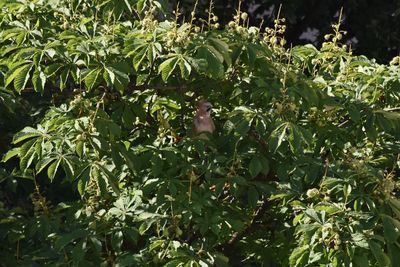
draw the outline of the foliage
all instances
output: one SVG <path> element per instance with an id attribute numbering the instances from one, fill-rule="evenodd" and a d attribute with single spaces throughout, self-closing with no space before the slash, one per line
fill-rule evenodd
<path id="1" fill-rule="evenodd" d="M 7 136 L 13 134 L 12 145 L 8 144 L 0 167 L 1 205 L 0 256 L 4 265 L 133 266 L 304 266 L 317 264 L 331 266 L 399 266 L 400 204 L 398 197 L 400 115 L 397 111 L 400 95 L 399 59 L 395 58 L 390 65 L 381 65 L 363 56 L 355 56 L 341 42 L 340 18 L 320 50 L 310 45 L 284 49 L 285 20 L 278 17 L 273 28 L 267 30 L 246 26 L 247 14 L 238 9 L 232 21 L 222 28 L 210 5 L 208 19 L 197 18 L 195 9 L 188 21 L 182 21 L 177 9 L 174 18 L 165 13 L 165 5 L 157 1 L 71 1 L 55 0 L 51 1 L 1 1 L 1 74 L 0 107 L 2 127 L 14 123 L 11 114 L 25 119 L 7 130 Z M 193 138 L 190 128 L 195 102 L 207 98 L 216 108 L 214 116 L 218 131 L 206 140 Z"/>
<path id="2" fill-rule="evenodd" d="M 249 24 L 257 27 L 261 23 L 265 26 L 274 24 L 279 6 L 282 5 L 282 14 L 287 20 L 287 29 L 285 37 L 289 44 L 301 45 L 310 42 L 319 47 L 324 41 L 324 34 L 330 31 L 332 20 L 336 20 L 342 7 L 344 19 L 342 24 L 348 33 L 344 38 L 342 42 L 352 46 L 355 55 L 364 55 L 374 58 L 381 63 L 387 63 L 395 56 L 399 55 L 400 48 L 398 44 L 400 33 L 397 29 L 400 27 L 400 1 L 382 1 L 378 0 L 360 1 L 342 1 L 330 0 L 326 1 L 312 0 L 283 1 L 279 0 L 256 0 L 242 1 L 242 10 L 249 14 Z M 224 1 L 215 1 L 215 12 L 223 25 L 231 20 L 231 15 L 237 7 L 238 0 L 226 0 Z M 184 1 L 170 0 L 170 8 L 178 4 L 184 16 L 189 16 L 195 0 L 188 0 Z M 199 1 L 198 9 L 201 14 L 206 16 L 206 11 L 209 5 L 209 1 Z"/>

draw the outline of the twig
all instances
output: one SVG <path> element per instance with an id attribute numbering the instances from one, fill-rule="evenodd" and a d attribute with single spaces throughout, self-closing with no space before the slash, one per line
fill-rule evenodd
<path id="1" fill-rule="evenodd" d="M 233 246 L 244 237 L 254 232 L 257 227 L 256 221 L 257 222 L 264 215 L 266 210 L 270 205 L 270 203 L 267 198 L 265 198 L 262 205 L 260 206 L 254 214 L 254 216 L 250 224 L 241 232 L 237 232 L 233 233 L 230 239 L 226 244 L 222 245 L 222 250 L 225 251 L 230 251 Z"/>
<path id="2" fill-rule="evenodd" d="M 340 128 L 343 127 L 345 124 L 349 122 L 349 120 L 347 120 L 341 123 L 336 127 Z"/>
<path id="3" fill-rule="evenodd" d="M 185 84 L 169 86 L 171 85 L 154 85 L 144 84 L 142 85 L 133 85 L 129 86 L 125 92 L 125 93 L 131 91 L 137 91 L 135 90 L 141 91 L 149 89 L 160 90 L 162 91 L 167 90 L 187 90 L 188 88 L 189 87 Z"/>

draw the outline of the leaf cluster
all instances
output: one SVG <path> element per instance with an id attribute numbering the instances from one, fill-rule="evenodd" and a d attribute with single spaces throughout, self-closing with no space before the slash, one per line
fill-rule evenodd
<path id="1" fill-rule="evenodd" d="M 1 193 L 0 220 L 1 258 L 7 259 L 4 264 L 92 266 L 105 265 L 128 266 L 250 266 L 255 265 L 308 266 L 316 264 L 334 266 L 398 266 L 400 218 L 398 195 L 400 117 L 399 112 L 400 80 L 398 64 L 381 65 L 363 56 L 354 56 L 338 37 L 340 20 L 321 49 L 308 45 L 285 49 L 283 19 L 277 19 L 275 29 L 250 28 L 239 8 L 234 20 L 223 28 L 216 26 L 210 4 L 209 20 L 197 19 L 194 14 L 189 22 L 166 14 L 160 1 L 8 1 L 2 3 L 0 50 L 0 111 L 9 116 L 35 109 L 31 122 L 20 126 L 21 130 L 10 129 L 12 148 L 5 152 L 0 170 Z M 214 120 L 218 130 L 206 140 L 194 138 L 190 130 L 196 101 L 207 99 L 215 106 Z M 0 125 L 10 123 L 1 118 Z"/>

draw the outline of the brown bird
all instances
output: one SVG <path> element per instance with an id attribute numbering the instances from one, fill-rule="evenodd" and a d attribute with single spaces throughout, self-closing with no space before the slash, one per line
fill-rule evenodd
<path id="1" fill-rule="evenodd" d="M 194 135 L 198 135 L 204 132 L 207 132 L 212 134 L 215 130 L 215 126 L 213 121 L 211 117 L 212 105 L 210 102 L 206 101 L 203 100 L 198 103 L 197 108 L 196 114 L 193 121 L 193 131 Z"/>

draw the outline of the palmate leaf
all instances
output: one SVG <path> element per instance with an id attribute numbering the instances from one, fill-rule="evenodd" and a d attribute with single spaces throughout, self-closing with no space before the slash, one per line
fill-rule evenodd
<path id="1" fill-rule="evenodd" d="M 260 160 L 257 156 L 256 156 L 252 158 L 249 164 L 249 171 L 252 178 L 256 177 L 262 170 L 263 168 L 262 164 Z"/>
<path id="2" fill-rule="evenodd" d="M 192 68 L 188 61 L 183 58 L 179 60 L 179 66 L 181 73 L 181 77 L 184 79 L 188 79 L 191 72 Z"/>
<path id="3" fill-rule="evenodd" d="M 220 39 L 213 37 L 209 37 L 207 40 L 220 54 L 223 58 L 226 64 L 229 66 L 232 64 L 231 59 L 229 48 L 229 45 L 224 41 Z"/>
<path id="4" fill-rule="evenodd" d="M 32 163 L 36 155 L 35 151 L 35 145 L 37 140 L 33 139 L 32 139 L 23 144 L 20 148 L 20 154 L 19 152 L 20 162 L 20 169 L 22 170 L 26 170 Z"/>
<path id="5" fill-rule="evenodd" d="M 197 60 L 198 59 L 204 59 L 208 64 L 207 63 L 208 68 L 206 72 L 207 73 L 211 76 L 216 78 L 221 77 L 223 76 L 224 72 L 223 60 L 223 56 L 214 48 L 211 46 L 201 46 L 203 47 L 198 48 L 196 55 Z"/>
<path id="6" fill-rule="evenodd" d="M 293 153 L 301 154 L 304 150 L 302 146 L 305 144 L 309 145 L 313 142 L 311 142 L 311 134 L 305 129 L 300 126 L 290 123 L 289 127 L 290 129 L 290 133 L 288 137 L 289 144 L 290 148 Z"/>
<path id="7" fill-rule="evenodd" d="M 3 156 L 2 161 L 5 162 L 12 158 L 13 157 L 17 156 L 19 154 L 20 150 L 19 148 L 14 148 L 10 150 Z"/>
<path id="8" fill-rule="evenodd" d="M 88 235 L 88 231 L 81 229 L 77 229 L 69 233 L 61 235 L 54 244 L 55 248 L 60 251 L 67 245 L 73 241 L 80 238 L 84 237 Z"/>
<path id="9" fill-rule="evenodd" d="M 124 91 L 130 80 L 128 75 L 124 72 L 116 69 L 112 67 L 104 67 L 103 77 L 109 87 L 113 87 L 113 86 L 119 91 L 122 93 Z"/>
<path id="10" fill-rule="evenodd" d="M 31 127 L 25 127 L 25 128 L 16 134 L 14 135 L 12 143 L 15 144 L 16 144 L 24 140 L 29 138 L 42 136 L 43 133 L 36 129 Z"/>
<path id="11" fill-rule="evenodd" d="M 24 65 L 20 66 L 14 70 L 13 71 L 12 73 L 7 76 L 5 84 L 6 87 L 12 82 L 14 81 L 14 89 L 18 92 L 19 92 L 24 89 L 30 77 L 30 72 L 33 66 L 33 64 L 29 63 Z"/>
<path id="12" fill-rule="evenodd" d="M 61 73 L 59 79 L 60 80 L 59 84 L 60 90 L 61 90 L 65 89 L 67 82 L 68 79 L 70 74 L 70 69 L 68 68 L 66 69 L 64 69 Z"/>
<path id="13" fill-rule="evenodd" d="M 53 181 L 54 178 L 59 166 L 62 159 L 60 157 L 59 159 L 54 161 L 48 168 L 47 170 L 47 174 L 50 180 Z"/>
<path id="14" fill-rule="evenodd" d="M 308 259 L 309 251 L 309 245 L 307 244 L 305 245 L 300 247 L 296 247 L 291 254 L 289 258 L 290 267 L 291 266 L 303 266 L 304 262 L 306 262 Z"/>
<path id="15" fill-rule="evenodd" d="M 161 73 L 162 78 L 164 82 L 168 80 L 168 79 L 175 69 L 178 63 L 179 58 L 178 57 L 177 55 L 166 60 L 162 63 L 160 64 L 159 69 L 159 73 Z"/>
<path id="16" fill-rule="evenodd" d="M 283 142 L 286 135 L 286 132 L 288 128 L 289 123 L 285 122 L 281 124 L 271 133 L 269 145 L 270 150 L 275 153 L 282 143 Z"/>
<path id="17" fill-rule="evenodd" d="M 84 78 L 84 81 L 86 86 L 88 90 L 90 90 L 97 86 L 97 85 L 101 83 L 101 74 L 103 70 L 103 69 L 98 67 L 98 68 L 93 69 L 88 71 Z"/>
<path id="18" fill-rule="evenodd" d="M 48 66 L 44 69 L 44 73 L 48 76 L 46 77 L 50 77 L 57 74 L 58 71 L 66 65 L 59 63 L 54 63 L 56 64 L 52 64 Z"/>
<path id="19" fill-rule="evenodd" d="M 115 175 L 105 167 L 101 165 L 97 165 L 102 174 L 107 178 L 108 182 L 108 183 L 116 194 L 119 195 L 120 193 L 120 191 L 118 187 L 118 181 Z"/>
<path id="20" fill-rule="evenodd" d="M 56 157 L 45 157 L 43 158 L 37 163 L 35 168 L 36 168 L 37 173 L 39 173 L 44 169 L 52 162 L 56 160 Z"/>
<path id="21" fill-rule="evenodd" d="M 15 78 L 14 81 L 14 88 L 17 92 L 21 92 L 25 87 L 30 77 L 30 72 L 33 66 L 34 65 L 28 65 L 24 67 Z"/>
<path id="22" fill-rule="evenodd" d="M 374 241 L 370 240 L 369 242 L 368 240 L 369 247 L 371 251 L 379 265 L 380 266 L 390 266 L 390 261 L 387 255 L 384 253 L 380 244 Z"/>
<path id="23" fill-rule="evenodd" d="M 397 220 L 389 216 L 382 214 L 381 216 L 383 224 L 384 232 L 385 239 L 386 239 L 388 243 L 395 243 L 398 239 L 400 235 L 400 222 Z"/>
<path id="24" fill-rule="evenodd" d="M 34 88 L 35 91 L 43 93 L 46 81 L 46 76 L 44 73 L 44 72 L 37 70 L 36 69 L 32 77 L 32 81 Z"/>

